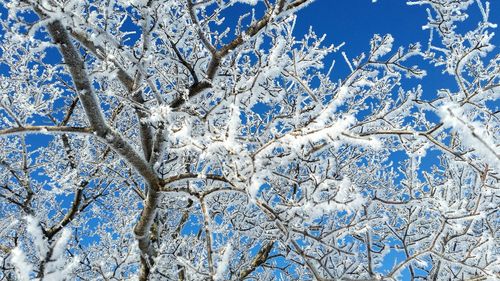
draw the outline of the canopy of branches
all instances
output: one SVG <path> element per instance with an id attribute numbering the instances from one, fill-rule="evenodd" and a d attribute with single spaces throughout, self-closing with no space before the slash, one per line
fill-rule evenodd
<path id="1" fill-rule="evenodd" d="M 0 139 L 0 280 L 438 280 L 495 280 L 500 277 L 500 164 L 499 143 L 500 56 L 491 42 L 495 25 L 489 21 L 490 4 L 479 0 L 420 0 L 407 2 L 416 9 L 427 8 L 429 41 L 396 48 L 392 35 L 374 35 L 365 52 L 349 59 L 340 46 L 327 46 L 312 30 L 300 39 L 293 34 L 297 10 L 306 9 L 311 0 L 10 0 L 0 2 Z M 426 93 L 419 85 L 430 67 L 455 80 L 434 93 Z M 342 79 L 332 79 L 333 65 L 324 58 L 335 53 L 350 70 Z"/>

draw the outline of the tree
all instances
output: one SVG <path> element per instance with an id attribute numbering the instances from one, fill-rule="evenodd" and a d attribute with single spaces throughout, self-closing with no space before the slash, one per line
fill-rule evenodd
<path id="1" fill-rule="evenodd" d="M 295 12 L 307 6 L 311 0 L 209 0 L 129 1 L 15 0 L 2 2 L 8 13 L 2 19 L 1 55 L 0 144 L 0 255 L 2 280 L 119 280 L 125 279 L 154 280 L 399 280 L 493 280 L 500 277 L 499 222 L 499 129 L 500 57 L 490 42 L 494 25 L 488 21 L 489 3 L 469 0 L 421 0 L 408 3 L 428 7 L 429 44 L 423 48 L 418 43 L 394 50 L 392 35 L 374 35 L 368 52 L 351 59 L 344 56 L 351 73 L 336 82 L 331 79 L 332 67 L 323 65 L 325 57 L 338 51 L 341 46 L 324 46 L 313 30 L 298 40 L 292 34 L 296 19 Z M 412 64 L 426 61 L 456 80 L 456 85 L 425 96 L 420 86 L 406 87 L 406 82 L 425 78 L 425 70 Z M 481 18 L 478 25 L 465 32 L 468 8 L 474 6 Z"/>

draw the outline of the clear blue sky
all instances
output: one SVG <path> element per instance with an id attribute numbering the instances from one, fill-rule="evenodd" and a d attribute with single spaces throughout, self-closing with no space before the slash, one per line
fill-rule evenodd
<path id="1" fill-rule="evenodd" d="M 375 4 L 370 0 L 317 0 L 298 13 L 299 18 L 296 29 L 297 35 L 304 33 L 311 25 L 318 34 L 327 34 L 327 43 L 339 43 L 345 41 L 347 45 L 345 49 L 354 54 L 367 50 L 369 41 L 374 33 L 382 34 L 391 33 L 395 39 L 395 46 L 408 44 L 416 41 L 427 42 L 429 32 L 421 28 L 427 21 L 427 14 L 425 10 L 428 6 L 408 6 L 405 0 L 378 0 Z M 491 1 L 491 8 L 490 21 L 500 24 L 500 1 Z M 474 13 L 470 19 L 474 26 L 479 18 L 477 5 L 472 4 L 471 9 Z M 496 37 L 494 41 L 495 45 L 500 45 L 500 37 Z"/>
<path id="2" fill-rule="evenodd" d="M 427 14 L 426 9 L 430 6 L 408 6 L 406 0 L 378 0 L 374 3 L 370 0 L 317 0 L 299 12 L 295 30 L 295 34 L 298 38 L 308 31 L 310 25 L 318 35 L 326 34 L 325 45 L 333 44 L 338 45 L 344 41 L 346 45 L 340 50 L 346 52 L 349 58 L 354 58 L 362 52 L 368 52 L 370 40 L 374 34 L 392 34 L 394 38 L 394 50 L 400 46 L 407 46 L 411 43 L 420 42 L 424 50 L 427 46 L 429 35 L 429 30 L 422 30 L 422 26 L 427 23 Z M 442 74 L 443 69 L 430 67 L 426 62 L 420 61 L 419 66 L 427 71 L 428 75 L 422 80 L 403 81 L 403 88 L 408 89 L 421 83 L 424 91 L 424 97 L 434 97 L 437 89 L 444 88 L 456 89 L 454 78 L 446 74 Z M 469 7 L 470 17 L 463 25 L 469 28 L 475 28 L 480 19 L 480 12 L 478 6 L 474 3 Z M 332 78 L 344 78 L 348 68 L 339 53 L 333 57 L 337 60 Z M 491 6 L 490 21 L 494 23 L 500 24 L 500 1 L 490 1 Z M 492 53 L 497 53 L 500 45 L 500 35 L 496 35 L 491 42 L 498 48 Z M 496 33 L 500 32 L 497 27 Z"/>

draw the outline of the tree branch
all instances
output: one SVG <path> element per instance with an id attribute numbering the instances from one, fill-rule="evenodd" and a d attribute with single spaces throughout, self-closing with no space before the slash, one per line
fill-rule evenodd
<path id="1" fill-rule="evenodd" d="M 275 241 L 270 241 L 263 245 L 250 264 L 250 267 L 240 272 L 239 276 L 240 280 L 242 280 L 252 273 L 254 271 L 268 260 L 269 255 L 271 251 Z"/>
<path id="2" fill-rule="evenodd" d="M 78 92 L 79 97 L 91 126 L 97 135 L 106 141 L 107 144 L 135 168 L 138 173 L 149 183 L 151 188 L 158 189 L 158 179 L 155 173 L 148 163 L 136 153 L 132 146 L 125 141 L 122 136 L 110 128 L 106 122 L 100 108 L 100 104 L 97 97 L 94 92 L 90 81 L 85 70 L 85 64 L 71 41 L 69 36 L 66 30 L 60 21 L 56 20 L 47 25 L 49 31 L 54 41 L 59 47 L 65 62 L 71 74 L 74 83 Z"/>
<path id="3" fill-rule="evenodd" d="M 91 128 L 83 127 L 61 126 L 22 126 L 24 127 L 19 127 L 4 129 L 0 130 L 0 136 L 6 136 L 18 134 L 41 133 L 51 132 L 60 133 L 75 133 L 92 134 L 93 130 Z"/>

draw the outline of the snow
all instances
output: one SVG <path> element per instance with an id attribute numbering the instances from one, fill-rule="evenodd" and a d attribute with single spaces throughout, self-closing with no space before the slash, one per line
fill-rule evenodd
<path id="1" fill-rule="evenodd" d="M 488 131 L 483 125 L 476 121 L 470 121 L 465 114 L 463 107 L 453 102 L 447 102 L 442 104 L 439 109 L 438 114 L 446 127 L 450 128 L 455 132 L 462 137 L 462 141 L 467 145 L 474 148 L 476 153 L 477 153 L 484 159 L 490 163 L 490 167 L 500 172 L 500 157 L 497 152 L 495 141 Z"/>
<path id="2" fill-rule="evenodd" d="M 71 236 L 71 232 L 68 228 L 64 228 L 66 229 L 63 229 L 61 235 L 54 246 L 52 255 L 53 259 L 59 259 L 63 257 L 66 247 Z"/>
<path id="3" fill-rule="evenodd" d="M 28 281 L 30 280 L 29 275 L 30 277 L 30 273 L 33 269 L 32 265 L 26 261 L 26 257 L 24 253 L 20 248 L 17 247 L 11 250 L 11 261 L 14 266 L 16 269 L 16 274 L 21 281 Z"/>
<path id="4" fill-rule="evenodd" d="M 216 271 L 214 276 L 214 280 L 218 281 L 221 280 L 225 280 L 224 278 L 224 274 L 227 270 L 229 268 L 230 260 L 232 253 L 232 245 L 229 241 L 224 249 L 224 252 L 217 265 Z"/>
<path id="5" fill-rule="evenodd" d="M 323 126 L 328 124 L 332 117 L 334 117 L 337 109 L 339 106 L 345 103 L 347 98 L 349 94 L 349 89 L 347 86 L 343 85 L 338 89 L 337 93 L 333 99 L 328 105 L 316 119 L 315 123 L 319 126 Z"/>
<path id="6" fill-rule="evenodd" d="M 377 60 L 381 57 L 387 54 L 392 50 L 392 47 L 394 40 L 393 36 L 389 34 L 382 37 L 378 36 L 380 35 L 375 35 L 373 39 L 372 40 L 371 59 L 373 60 Z"/>
<path id="7" fill-rule="evenodd" d="M 112 133 L 108 133 L 105 135 L 105 139 L 109 142 L 112 142 L 114 139 L 114 137 Z"/>
<path id="8" fill-rule="evenodd" d="M 317 189 L 312 186 L 307 189 L 309 199 L 302 203 L 302 205 L 291 209 L 293 213 L 298 213 L 306 215 L 309 218 L 308 221 L 312 221 L 322 216 L 337 212 L 346 211 L 347 213 L 351 213 L 363 207 L 366 201 L 366 199 L 359 193 L 358 189 L 351 181 L 348 177 L 345 177 L 339 181 L 327 179 L 322 182 L 319 185 Z M 334 199 L 326 200 L 322 197 L 324 193 L 335 194 Z"/>
<path id="9" fill-rule="evenodd" d="M 354 69 L 352 65 L 345 52 L 343 50 L 341 53 L 346 63 L 349 67 L 349 68 L 353 73 Z"/>
<path id="10" fill-rule="evenodd" d="M 172 111 L 169 105 L 160 105 L 152 108 L 151 109 L 151 115 L 148 121 L 154 124 L 156 124 L 159 122 L 164 121 L 168 121 L 171 113 Z"/>
<path id="11" fill-rule="evenodd" d="M 274 43 L 274 47 L 272 49 L 268 58 L 268 61 L 269 65 L 277 65 L 279 64 L 279 60 L 283 60 L 283 52 L 285 47 L 287 43 L 285 38 L 281 37 L 278 37 Z"/>
<path id="12" fill-rule="evenodd" d="M 237 2 L 250 5 L 254 6 L 258 4 L 257 3 L 261 0 L 236 0 L 236 2 Z"/>
<path id="13" fill-rule="evenodd" d="M 30 234 L 37 250 L 37 254 L 39 258 L 40 259 L 44 259 L 49 250 L 48 247 L 48 243 L 40 227 L 40 223 L 38 219 L 34 217 L 30 216 L 29 215 L 26 219 L 27 223 L 27 230 Z"/>
<path id="14" fill-rule="evenodd" d="M 344 177 L 338 186 L 338 190 L 335 198 L 341 202 L 346 202 L 349 198 L 351 194 L 352 190 L 351 189 L 352 184 L 349 178 L 348 177 Z"/>
<path id="15" fill-rule="evenodd" d="M 132 229 L 144 205 L 140 197 L 120 185 L 131 185 L 143 190 L 145 181 L 132 167 L 138 163 L 152 166 L 160 179 L 191 172 L 193 177 L 163 187 L 161 203 L 156 210 L 159 236 L 150 279 L 158 279 L 158 268 L 170 279 L 177 278 L 180 266 L 190 279 L 203 279 L 208 271 L 206 235 L 193 233 L 203 225 L 202 214 L 212 219 L 209 227 L 213 236 L 214 280 L 225 280 L 234 263 L 251 264 L 257 241 L 282 238 L 282 242 L 298 241 L 305 255 L 312 255 L 342 240 L 350 255 L 336 250 L 317 261 L 320 269 L 325 261 L 353 264 L 353 268 L 366 269 L 366 244 L 352 235 L 373 234 L 373 243 L 388 251 L 397 237 L 389 228 L 403 229 L 411 224 L 408 237 L 419 240 L 407 245 L 413 254 L 430 245 L 432 240 L 464 230 L 471 223 L 466 242 L 477 246 L 473 254 L 487 253 L 494 258 L 494 236 L 476 227 L 478 220 L 490 220 L 497 204 L 498 191 L 494 189 L 499 165 L 497 120 L 490 113 L 500 95 L 500 87 L 486 88 L 489 83 L 498 85 L 498 60 L 493 60 L 488 6 L 477 0 L 458 1 L 456 6 L 447 5 L 454 1 L 416 1 L 412 4 L 430 4 L 428 26 L 436 43 L 423 54 L 418 47 L 396 48 L 392 35 L 375 35 L 370 50 L 361 55 L 350 49 L 335 55 L 339 47 L 324 46 L 325 36 L 318 36 L 311 30 L 302 38 L 295 38 L 294 25 L 302 22 L 288 11 L 279 15 L 276 8 L 269 24 L 254 36 L 244 30 L 261 16 L 266 5 L 262 0 L 193 0 L 194 15 L 199 21 L 191 19 L 185 1 L 112 0 L 107 7 L 97 0 L 87 4 L 71 0 L 64 11 L 57 7 L 46 19 L 60 19 L 69 32 L 79 32 L 103 49 L 96 55 L 87 53 L 85 66 L 100 106 L 113 133 L 105 135 L 106 143 L 99 142 L 96 135 L 68 134 L 73 157 L 80 165 L 72 170 L 59 137 L 42 147 L 18 135 L 0 138 L 1 183 L 25 194 L 15 174 L 24 176 L 23 157 L 36 177 L 30 179 L 35 191 L 31 204 L 37 214 L 12 225 L 2 221 L 4 237 L 16 233 L 19 238 L 6 269 L 22 281 L 34 277 L 42 259 L 47 258 L 44 279 L 55 281 L 78 278 L 92 279 L 90 271 L 102 270 L 103 278 L 128 279 L 139 270 L 141 254 Z M 0 99 L 0 130 L 36 125 L 33 135 L 46 134 L 47 115 L 56 125 L 75 95 L 63 63 L 53 67 L 39 62 L 51 58 L 37 55 L 52 44 L 46 34 L 38 34 L 46 21 L 37 22 L 27 36 L 21 30 L 26 23 L 18 22 L 11 10 L 8 21 L 0 20 L 7 29 L 1 58 L 10 63 L 13 77 L 2 77 Z M 65 215 L 67 202 L 83 178 L 92 175 L 85 202 L 107 185 L 108 191 L 48 242 L 40 225 L 49 228 Z M 438 93 L 427 92 L 404 77 L 412 60 L 436 74 L 447 70 L 460 86 L 444 80 Z M 122 160 L 141 147 L 135 106 L 147 113 L 140 125 L 149 126 L 160 148 L 151 159 Z M 203 36 L 218 49 L 240 34 L 244 42 L 220 58 L 213 78 L 205 73 L 212 57 Z M 79 102 L 66 126 L 90 127 Z M 102 158 L 102 150 L 118 137 L 132 145 Z M 343 57 L 352 73 L 324 68 L 324 61 Z M 431 268 L 435 264 L 429 257 L 409 262 L 393 276 L 380 275 L 380 279 L 393 279 L 412 263 Z M 134 80 L 132 94 L 117 78 L 117 64 Z M 452 253 L 436 242 L 436 249 L 451 258 L 464 254 L 462 237 L 457 237 L 457 251 Z M 196 96 L 188 96 L 195 77 L 211 86 Z M 458 25 L 466 16 L 465 6 L 477 3 L 472 19 L 483 23 Z M 174 239 L 163 231 L 175 228 L 185 213 L 188 218 L 181 234 Z M 446 216 L 468 216 L 449 220 L 442 235 L 435 223 Z M 289 278 L 307 277 L 307 268 L 298 265 Z M 167 105 L 176 97 L 190 100 L 174 110 Z M 373 253 L 373 266 L 380 265 L 387 252 Z M 129 100 L 133 93 L 141 93 L 145 101 L 141 106 Z M 471 269 L 456 263 L 452 266 L 469 278 Z M 258 272 L 264 280 L 275 272 L 263 266 Z M 246 10 L 235 27 L 224 16 L 237 20 L 240 7 Z M 92 260 L 86 266 L 65 250 Z M 291 227 L 317 236 L 317 240 L 292 232 Z M 207 179 L 207 175 L 222 176 L 231 183 Z M 427 152 L 439 149 L 439 144 L 453 152 L 442 150 L 425 158 Z M 173 40 L 185 62 L 167 44 Z M 276 247 L 276 255 L 291 255 L 285 248 Z M 498 262 L 480 269 L 490 274 Z M 341 279 L 365 278 L 346 273 Z M 77 245 L 91 236 L 92 245 Z M 443 122 L 442 126 L 427 135 L 426 131 Z M 438 274 L 446 279 L 446 263 Z M 24 8 L 9 4 L 12 8 L 24 14 Z M 19 209 L 8 202 L 6 211 Z M 140 36 L 151 26 L 150 36 Z M 468 26 L 476 29 L 460 34 Z M 290 266 L 286 256 L 282 267 Z M 349 38 L 333 38 L 337 43 Z M 466 94 L 474 95 L 467 104 Z M 441 23 L 442 34 L 434 23 Z M 205 204 L 201 215 L 200 199 Z M 301 2 L 287 0 L 285 5 Z M 193 205 L 186 210 L 188 198 Z M 159 125 L 165 128 L 160 137 Z M 280 217 L 274 222 L 271 213 Z M 71 240 L 73 232 L 79 239 Z"/>

